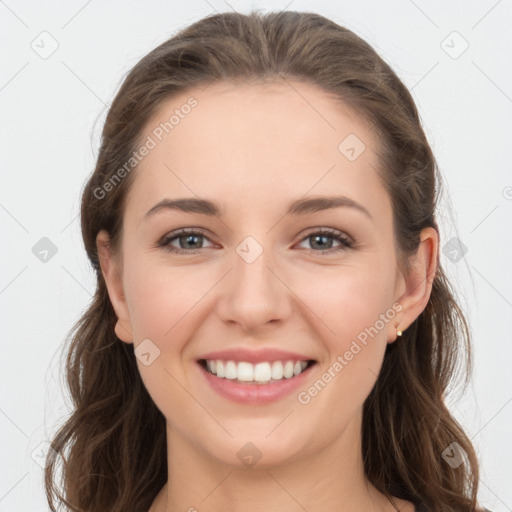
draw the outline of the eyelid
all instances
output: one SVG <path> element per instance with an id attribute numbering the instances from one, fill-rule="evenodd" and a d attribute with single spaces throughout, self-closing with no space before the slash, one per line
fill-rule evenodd
<path id="1" fill-rule="evenodd" d="M 355 245 L 356 241 L 354 238 L 344 231 L 334 228 L 327 227 L 323 226 L 315 226 L 317 227 L 310 228 L 305 235 L 302 236 L 301 241 L 305 238 L 313 234 L 322 233 L 332 235 L 333 237 L 337 237 L 344 238 L 351 243 Z"/>

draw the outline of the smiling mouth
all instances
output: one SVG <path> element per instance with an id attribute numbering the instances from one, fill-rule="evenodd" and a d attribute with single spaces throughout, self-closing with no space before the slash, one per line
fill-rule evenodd
<path id="1" fill-rule="evenodd" d="M 208 373 L 220 379 L 226 379 L 241 384 L 269 384 L 292 379 L 306 371 L 317 363 L 313 360 L 303 361 L 290 360 L 262 362 L 254 364 L 243 361 L 238 362 L 231 360 L 210 359 L 212 360 L 201 359 L 197 362 Z"/>

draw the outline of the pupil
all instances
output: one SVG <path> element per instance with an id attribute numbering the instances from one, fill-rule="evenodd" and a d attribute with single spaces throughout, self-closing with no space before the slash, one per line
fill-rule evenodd
<path id="1" fill-rule="evenodd" d="M 326 241 L 324 240 L 330 238 L 329 236 L 323 235 L 317 235 L 312 237 L 314 238 L 312 239 L 320 239 Z M 326 248 L 321 246 L 320 249 L 324 249 Z"/>
<path id="2" fill-rule="evenodd" d="M 184 237 L 182 238 L 185 238 L 186 242 L 184 243 L 187 243 L 192 240 L 195 239 L 199 238 L 198 236 L 194 235 L 187 235 Z M 192 243 L 193 245 L 193 242 Z"/>

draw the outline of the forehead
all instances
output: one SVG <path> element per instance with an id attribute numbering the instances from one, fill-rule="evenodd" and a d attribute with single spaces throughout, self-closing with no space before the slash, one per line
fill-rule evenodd
<path id="1" fill-rule="evenodd" d="M 145 211 L 159 199 L 197 196 L 214 199 L 221 203 L 236 202 L 244 208 L 281 204 L 308 194 L 323 194 L 342 193 L 362 202 L 371 195 L 375 199 L 384 193 L 378 174 L 379 163 L 376 152 L 378 141 L 355 111 L 314 85 L 296 81 L 282 80 L 269 83 L 246 83 L 218 82 L 203 88 L 192 89 L 165 101 L 147 123 L 141 141 L 151 141 L 152 148 L 137 166 L 135 179 L 128 197 L 128 204 Z"/>

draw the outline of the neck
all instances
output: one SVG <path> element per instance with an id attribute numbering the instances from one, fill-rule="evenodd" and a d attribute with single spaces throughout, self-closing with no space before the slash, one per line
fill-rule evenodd
<path id="1" fill-rule="evenodd" d="M 192 445 L 186 437 L 167 427 L 168 465 L 169 480 L 151 507 L 150 512 L 173 512 L 179 510 L 194 512 L 216 512 L 220 510 L 229 510 L 233 512 L 259 512 L 263 510 L 270 512 L 296 512 L 300 510 L 321 510 L 326 512 L 387 511 L 396 510 L 387 498 L 373 487 L 365 477 L 360 440 L 360 417 L 345 429 L 342 435 L 315 452 L 302 457 L 296 455 L 292 460 L 279 464 L 265 465 L 259 462 L 250 467 L 229 465 L 209 456 Z M 408 507 L 400 510 L 412 510 Z M 242 447 L 246 442 L 239 442 Z"/>

